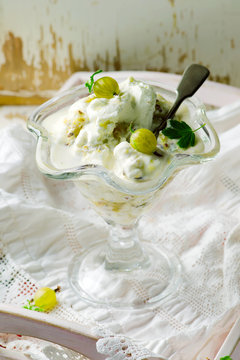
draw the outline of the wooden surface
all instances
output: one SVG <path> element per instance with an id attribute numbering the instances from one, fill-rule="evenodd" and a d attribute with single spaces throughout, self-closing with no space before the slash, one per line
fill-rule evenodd
<path id="1" fill-rule="evenodd" d="M 218 360 L 222 357 L 224 357 L 228 355 L 232 357 L 232 360 L 240 360 L 240 318 L 239 318 L 234 325 L 231 330 L 227 337 L 216 356 L 214 360 Z"/>
<path id="2" fill-rule="evenodd" d="M 0 304 L 0 333 L 8 333 L 29 336 L 52 342 L 75 351 L 93 360 L 103 360 L 105 357 L 97 352 L 96 347 L 96 342 L 98 339 L 91 334 L 89 330 L 77 323 L 55 318 L 50 315 L 25 309 L 11 305 Z"/>
<path id="3" fill-rule="evenodd" d="M 130 0 L 115 1 L 111 0 L 102 1 L 98 0 L 68 0 L 66 6 L 66 0 L 48 0 L 34 1 L 30 0 L 12 1 L 0 0 L 1 31 L 0 42 L 0 89 L 9 90 L 30 89 L 38 93 L 47 89 L 56 89 L 75 71 L 86 70 L 93 71 L 97 69 L 110 70 L 132 69 L 153 70 L 182 73 L 185 67 L 192 62 L 204 64 L 210 68 L 212 79 L 234 85 L 240 86 L 239 58 L 240 54 L 239 27 L 240 1 L 234 0 L 207 0 L 195 1 L 183 0 L 179 1 L 171 0 Z"/>

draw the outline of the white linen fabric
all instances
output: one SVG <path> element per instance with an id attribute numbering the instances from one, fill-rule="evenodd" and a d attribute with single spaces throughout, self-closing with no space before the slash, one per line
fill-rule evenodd
<path id="1" fill-rule="evenodd" d="M 27 303 L 39 286 L 62 287 L 58 295 L 59 305 L 52 311 L 53 315 L 80 322 L 95 330 L 108 329 L 112 335 L 109 343 L 109 332 L 106 336 L 105 349 L 103 341 L 99 343 L 99 348 L 109 359 L 122 360 L 129 358 L 129 354 L 120 350 L 118 356 L 114 350 L 119 340 L 123 338 L 128 347 L 136 351 L 132 359 L 146 358 L 152 354 L 160 354 L 171 360 L 213 358 L 233 323 L 240 314 L 240 103 L 236 103 L 208 113 L 219 135 L 221 143 L 221 152 L 214 160 L 203 165 L 192 166 L 181 171 L 162 191 L 162 196 L 157 204 L 139 223 L 140 233 L 146 242 L 153 241 L 178 254 L 183 266 L 183 279 L 179 290 L 163 302 L 149 309 L 132 311 L 91 307 L 80 300 L 68 284 L 67 269 L 72 257 L 82 248 L 88 246 L 97 238 L 106 238 L 106 227 L 102 220 L 96 215 L 71 182 L 50 180 L 39 173 L 35 161 L 35 152 L 36 140 L 20 123 L 3 127 L 0 134 L 0 302 L 16 304 L 21 306 Z M 15 337 L 7 338 L 3 335 L 0 339 L 0 344 L 10 348 L 23 340 Z M 46 359 L 55 357 L 48 357 L 45 344 L 42 348 Z M 77 356 L 71 353 L 69 359 Z M 4 117 L 4 113 L 0 111 L 0 116 Z"/>

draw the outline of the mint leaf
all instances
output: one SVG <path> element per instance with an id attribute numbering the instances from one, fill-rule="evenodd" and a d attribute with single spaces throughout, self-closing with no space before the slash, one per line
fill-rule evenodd
<path id="1" fill-rule="evenodd" d="M 180 139 L 177 143 L 180 148 L 186 149 L 191 146 L 194 146 L 195 144 L 195 134 L 191 131 L 190 133 L 190 131 L 188 132 L 180 138 Z"/>
<path id="2" fill-rule="evenodd" d="M 30 310 L 41 312 L 44 312 L 44 309 L 40 307 L 33 305 L 31 300 L 27 300 L 28 304 L 28 305 L 23 306 L 23 308 Z"/>
<path id="3" fill-rule="evenodd" d="M 179 139 L 177 143 L 180 148 L 186 149 L 190 147 L 190 146 L 194 146 L 196 141 L 195 135 L 194 133 L 205 125 L 206 124 L 204 124 L 196 130 L 192 130 L 190 126 L 186 123 L 183 121 L 174 120 L 170 120 L 170 127 L 166 128 L 162 130 L 163 135 L 167 136 L 171 139 Z"/>
<path id="4" fill-rule="evenodd" d="M 182 136 L 180 131 L 176 129 L 172 128 L 167 128 L 162 131 L 163 134 L 171 139 L 178 139 L 182 137 L 180 136 Z"/>
<path id="5" fill-rule="evenodd" d="M 85 84 L 86 88 L 87 87 L 89 91 L 89 93 L 91 93 L 94 82 L 94 76 L 97 74 L 102 72 L 104 70 L 97 70 L 97 71 L 93 73 L 90 77 L 90 78 Z"/>
<path id="6" fill-rule="evenodd" d="M 180 130 L 181 131 L 192 131 L 191 127 L 185 122 L 184 121 L 172 120 L 174 119 L 170 120 L 170 125 L 176 129 Z"/>
<path id="7" fill-rule="evenodd" d="M 220 360 L 231 360 L 233 359 L 229 356 L 224 356 L 226 357 L 221 357 Z"/>

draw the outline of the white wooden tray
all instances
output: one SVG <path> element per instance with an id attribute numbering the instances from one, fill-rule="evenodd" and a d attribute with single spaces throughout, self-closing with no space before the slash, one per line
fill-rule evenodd
<path id="1" fill-rule="evenodd" d="M 37 338 L 51 342 L 65 347 L 75 351 L 93 360 L 101 360 L 106 357 L 97 352 L 96 347 L 97 337 L 90 333 L 88 329 L 77 323 L 56 318 L 50 315 L 20 308 L 10 305 L 0 304 L 0 333 L 18 334 Z M 14 351 L 8 351 L 0 347 L 0 358 L 1 360 L 5 357 L 7 359 L 27 359 L 24 355 L 18 354 Z"/>
<path id="2" fill-rule="evenodd" d="M 218 360 L 222 357 L 224 357 L 228 355 L 231 356 L 232 360 L 240 360 L 240 318 L 239 318 L 234 325 L 228 335 L 220 349 L 216 356 L 214 360 Z"/>
<path id="3" fill-rule="evenodd" d="M 102 360 L 106 358 L 106 355 L 103 355 L 97 352 L 96 343 L 99 338 L 93 334 L 85 327 L 75 322 L 56 318 L 48 314 L 33 311 L 17 307 L 12 305 L 8 305 L 0 303 L 0 333 L 17 334 L 37 338 L 57 344 L 72 350 L 92 360 Z M 0 347 L 0 360 L 29 360 L 29 357 L 16 351 L 11 351 Z M 149 360 L 167 360 L 166 358 L 156 355 L 156 356 L 147 358 Z"/>

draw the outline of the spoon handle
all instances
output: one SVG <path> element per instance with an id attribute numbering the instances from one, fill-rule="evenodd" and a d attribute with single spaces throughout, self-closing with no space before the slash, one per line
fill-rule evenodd
<path id="1" fill-rule="evenodd" d="M 197 64 L 192 64 L 186 68 L 184 72 L 181 80 L 177 88 L 177 98 L 168 112 L 165 118 L 162 122 L 157 129 L 159 131 L 163 129 L 166 125 L 167 120 L 173 118 L 177 110 L 183 101 L 187 98 L 193 96 L 196 91 L 197 91 L 207 78 L 210 74 L 209 70 L 205 67 L 201 65 Z"/>

